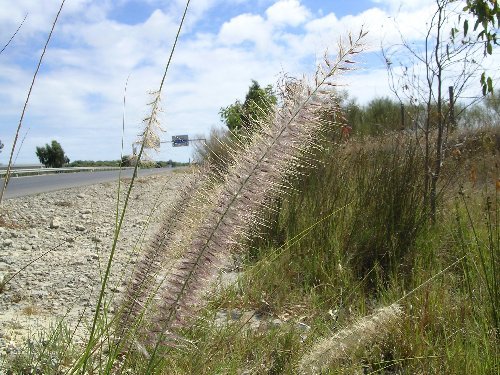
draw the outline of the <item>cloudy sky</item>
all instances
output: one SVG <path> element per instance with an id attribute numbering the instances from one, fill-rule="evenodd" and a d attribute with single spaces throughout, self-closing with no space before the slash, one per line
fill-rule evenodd
<path id="1" fill-rule="evenodd" d="M 366 41 L 367 53 L 360 57 L 359 70 L 341 79 L 351 95 L 363 104 L 375 97 L 390 95 L 384 63 L 379 51 L 381 43 L 389 45 L 399 42 L 399 31 L 410 41 L 423 40 L 426 22 L 433 10 L 434 0 L 192 0 L 182 34 L 167 79 L 163 97 L 162 125 L 167 130 L 161 137 L 168 141 L 174 134 L 207 135 L 211 126 L 220 126 L 219 109 L 243 98 L 253 78 L 264 85 L 276 82 L 281 71 L 296 75 L 313 71 L 316 62 L 327 49 L 333 53 L 339 37 L 349 32 L 358 33 L 362 25 L 369 33 Z M 148 92 L 158 88 L 178 24 L 185 4 L 185 0 L 67 0 L 46 54 L 33 91 L 20 135 L 22 146 L 17 159 L 18 164 L 36 162 L 35 147 L 56 139 L 61 143 L 70 159 L 110 160 L 120 158 L 124 86 L 128 76 L 124 153 L 129 153 L 142 120 L 147 114 Z M 27 14 L 22 28 L 0 56 L 0 138 L 6 146 L 0 156 L 0 163 L 6 164 L 29 86 L 45 41 L 60 4 L 57 0 L 0 0 L 0 48 L 5 45 Z M 174 148 L 166 143 L 155 159 L 187 161 L 191 155 L 191 148 Z"/>

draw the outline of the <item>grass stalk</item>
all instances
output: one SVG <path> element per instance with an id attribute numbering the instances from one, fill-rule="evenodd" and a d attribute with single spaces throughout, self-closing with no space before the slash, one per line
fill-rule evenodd
<path id="1" fill-rule="evenodd" d="M 25 21 L 28 16 L 28 12 L 24 17 L 22 21 L 18 27 L 9 40 L 0 51 L 0 53 L 1 55 L 4 51 L 9 45 L 15 37 L 19 31 L 22 27 Z"/>

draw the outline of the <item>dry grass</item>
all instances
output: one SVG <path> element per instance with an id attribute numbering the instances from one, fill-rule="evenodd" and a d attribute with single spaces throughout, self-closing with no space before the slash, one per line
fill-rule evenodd
<path id="1" fill-rule="evenodd" d="M 31 316 L 39 314 L 39 310 L 35 305 L 31 304 L 22 309 L 22 313 L 27 316 Z"/>

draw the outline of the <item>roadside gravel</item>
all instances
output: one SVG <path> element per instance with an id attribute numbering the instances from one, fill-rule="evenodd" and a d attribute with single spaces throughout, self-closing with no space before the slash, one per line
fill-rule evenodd
<path id="1" fill-rule="evenodd" d="M 117 190 L 117 182 L 112 182 L 6 200 L 0 208 L 0 283 L 22 269 L 2 290 L 0 285 L 0 355 L 16 350 L 27 338 L 56 323 L 63 318 L 69 327 L 84 335 L 93 314 L 100 285 L 100 275 L 104 270 L 112 244 L 115 225 Z M 159 175 L 139 178 L 133 188 L 123 227 L 119 239 L 108 290 L 108 296 L 114 295 L 114 300 L 119 301 L 142 244 L 146 244 L 151 236 L 158 228 L 165 208 L 174 198 L 179 188 L 189 178 L 189 174 L 174 173 L 166 175 Z M 122 200 L 128 183 L 126 179 L 122 187 Z"/>

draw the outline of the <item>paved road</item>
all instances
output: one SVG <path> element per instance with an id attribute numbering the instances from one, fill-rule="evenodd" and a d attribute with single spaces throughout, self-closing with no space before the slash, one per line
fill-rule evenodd
<path id="1" fill-rule="evenodd" d="M 5 193 L 4 198 L 12 198 L 65 189 L 74 187 L 90 185 L 110 181 L 115 181 L 118 179 L 119 171 L 115 170 L 113 171 L 103 171 L 89 172 L 67 173 L 42 175 L 19 177 L 12 177 Z M 159 168 L 155 169 L 149 169 L 139 170 L 139 177 L 155 174 L 161 174 L 172 173 L 172 168 Z M 122 170 L 122 177 L 131 177 L 134 170 Z M 1 186 L 3 186 L 3 178 L 0 179 Z"/>

